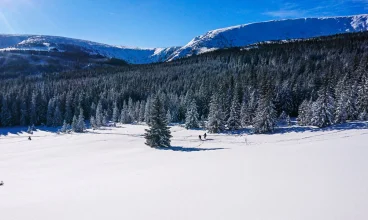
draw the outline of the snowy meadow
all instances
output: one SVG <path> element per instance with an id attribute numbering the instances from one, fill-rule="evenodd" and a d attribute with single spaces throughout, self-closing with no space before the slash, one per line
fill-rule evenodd
<path id="1" fill-rule="evenodd" d="M 150 148 L 144 144 L 144 130 L 148 127 L 141 125 L 120 125 L 116 128 L 107 128 L 100 130 L 90 130 L 82 134 L 60 134 L 40 129 L 33 133 L 31 142 L 28 138 L 29 134 L 20 131 L 25 129 L 0 130 L 0 180 L 4 181 L 4 185 L 0 187 L 0 211 L 1 219 L 15 220 L 32 219 L 42 220 L 81 219 L 231 219 L 303 219 L 340 220 L 351 219 L 362 220 L 368 218 L 368 149 L 367 145 L 368 131 L 365 123 L 349 123 L 322 129 L 306 127 L 283 127 L 278 129 L 276 134 L 268 135 L 252 135 L 245 130 L 236 134 L 225 133 L 219 134 L 209 134 L 206 141 L 200 141 L 198 136 L 205 132 L 201 130 L 188 130 L 179 126 L 171 127 L 172 136 L 172 148 L 156 149 Z"/>

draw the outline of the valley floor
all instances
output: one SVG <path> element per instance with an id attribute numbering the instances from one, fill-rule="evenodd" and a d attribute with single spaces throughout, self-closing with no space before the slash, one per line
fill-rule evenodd
<path id="1" fill-rule="evenodd" d="M 38 131 L 33 134 L 32 141 L 27 140 L 28 134 L 14 133 L 4 135 L 5 131 L 0 131 L 0 163 L 0 180 L 4 181 L 4 185 L 0 187 L 0 218 L 5 220 L 83 220 L 117 219 L 202 220 L 241 220 L 245 219 L 260 220 L 359 220 L 368 219 L 368 129 L 357 127 L 323 130 L 297 130 L 270 135 L 223 134 L 215 135 L 209 134 L 207 141 L 198 141 L 198 135 L 204 131 L 192 130 L 188 131 L 179 126 L 171 127 L 173 148 L 166 150 L 151 149 L 144 144 L 144 126 L 136 125 L 125 125 L 119 128 L 108 128 L 83 134 L 58 135 L 52 132 Z"/>

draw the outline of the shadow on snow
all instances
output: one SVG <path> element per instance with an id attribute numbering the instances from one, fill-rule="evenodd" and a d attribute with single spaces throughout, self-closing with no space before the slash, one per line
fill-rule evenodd
<path id="1" fill-rule="evenodd" d="M 186 147 L 176 146 L 172 146 L 170 147 L 166 147 L 158 148 L 158 150 L 172 151 L 185 152 L 196 152 L 205 151 L 209 151 L 224 150 L 228 148 L 207 148 L 191 147 Z"/>

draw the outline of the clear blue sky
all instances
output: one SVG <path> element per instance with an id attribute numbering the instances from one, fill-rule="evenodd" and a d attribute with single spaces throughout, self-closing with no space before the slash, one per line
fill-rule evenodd
<path id="1" fill-rule="evenodd" d="M 63 36 L 96 41 L 109 44 L 130 46 L 151 47 L 182 46 L 194 37 L 213 29 L 253 22 L 287 18 L 347 15 L 368 13 L 368 0 L 303 0 L 294 2 L 277 0 L 169 0 L 141 0 L 137 1 L 129 0 L 0 0 L 0 33 L 13 34 L 41 34 Z"/>

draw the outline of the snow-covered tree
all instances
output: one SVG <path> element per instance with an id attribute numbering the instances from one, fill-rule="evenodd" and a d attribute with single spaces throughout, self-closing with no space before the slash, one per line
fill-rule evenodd
<path id="1" fill-rule="evenodd" d="M 324 127 L 332 125 L 334 123 L 335 103 L 334 99 L 332 95 L 332 94 L 328 88 L 324 88 L 318 92 L 319 98 L 313 103 L 312 107 L 313 115 L 311 122 L 312 125 L 319 127 Z"/>
<path id="2" fill-rule="evenodd" d="M 224 113 L 223 113 L 221 105 L 219 103 L 219 98 L 216 92 L 212 97 L 211 99 L 209 113 L 208 119 L 207 128 L 210 133 L 218 133 L 224 131 L 225 128 L 224 123 Z"/>
<path id="3" fill-rule="evenodd" d="M 82 108 L 80 108 L 80 113 L 78 118 L 77 127 L 77 131 L 75 132 L 79 132 L 81 133 L 85 131 L 86 129 L 85 121 L 84 117 L 84 113 Z"/>
<path id="4" fill-rule="evenodd" d="M 240 111 L 241 111 L 239 103 L 239 98 L 238 93 L 234 93 L 236 94 L 234 95 L 230 109 L 230 113 L 229 117 L 227 121 L 227 125 L 230 131 L 231 130 L 237 130 L 241 128 L 241 126 Z"/>
<path id="5" fill-rule="evenodd" d="M 78 120 L 76 116 L 74 114 L 72 121 L 71 128 L 73 132 L 77 132 L 78 130 Z"/>
<path id="6" fill-rule="evenodd" d="M 97 129 L 98 128 L 96 124 L 96 121 L 94 116 L 91 116 L 90 121 L 90 125 L 92 129 Z"/>
<path id="7" fill-rule="evenodd" d="M 0 120 L 2 126 L 11 126 L 11 113 L 8 105 L 8 101 L 6 97 L 4 97 L 2 101 L 2 105 L 0 115 L 1 122 Z"/>
<path id="8" fill-rule="evenodd" d="M 192 100 L 189 104 L 188 108 L 187 109 L 185 123 L 186 130 L 187 129 L 199 128 L 199 114 L 198 116 L 197 106 L 195 100 Z"/>
<path id="9" fill-rule="evenodd" d="M 300 106 L 299 105 L 298 116 L 297 121 L 298 125 L 302 126 L 306 126 L 311 124 L 312 116 L 312 103 L 314 102 L 310 101 L 304 100 Z"/>
<path id="10" fill-rule="evenodd" d="M 48 103 L 47 116 L 47 120 L 46 125 L 49 127 L 53 126 L 54 118 L 53 118 L 55 111 L 54 103 L 55 105 L 55 99 L 53 98 L 51 99 L 50 99 Z"/>
<path id="11" fill-rule="evenodd" d="M 61 127 L 60 132 L 64 133 L 68 133 L 67 132 L 69 128 L 69 126 L 66 121 L 66 120 L 64 120 L 62 128 Z"/>
<path id="12" fill-rule="evenodd" d="M 168 124 L 170 124 L 172 121 L 172 115 L 170 109 L 168 109 L 166 115 L 166 119 Z"/>
<path id="13" fill-rule="evenodd" d="M 114 123 L 118 122 L 119 116 L 119 110 L 117 106 L 117 102 L 115 100 L 113 110 L 112 120 Z"/>
<path id="14" fill-rule="evenodd" d="M 276 112 L 274 104 L 270 95 L 266 95 L 266 96 L 259 100 L 258 107 L 256 113 L 256 115 L 253 121 L 254 132 L 257 133 L 264 133 L 273 132 L 275 127 L 276 127 L 277 121 L 277 112 Z"/>
<path id="15" fill-rule="evenodd" d="M 148 125 L 149 125 L 149 129 L 146 129 L 145 137 L 146 141 L 146 143 L 145 144 L 149 146 L 154 148 L 165 147 L 170 147 L 170 143 L 171 133 L 166 120 L 166 112 L 165 112 L 163 104 L 158 96 L 156 96 L 152 104 L 152 107 L 150 113 L 150 117 Z"/>
<path id="16" fill-rule="evenodd" d="M 101 101 L 99 101 L 96 109 L 96 125 L 97 127 L 101 127 L 103 124 L 103 112 L 102 105 Z"/>
<path id="17" fill-rule="evenodd" d="M 62 125 L 63 120 L 61 111 L 60 110 L 59 106 L 57 103 L 56 105 L 53 117 L 53 126 L 56 127 Z"/>

